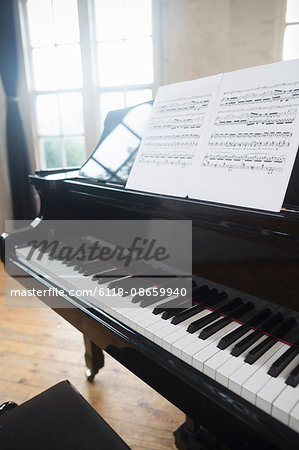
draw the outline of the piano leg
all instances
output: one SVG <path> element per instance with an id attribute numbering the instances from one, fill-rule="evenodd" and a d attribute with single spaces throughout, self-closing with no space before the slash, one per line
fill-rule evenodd
<path id="1" fill-rule="evenodd" d="M 173 433 L 175 438 L 175 443 L 176 447 L 180 450 L 228 450 L 230 449 L 207 430 L 198 423 L 186 415 L 186 421 Z"/>
<path id="2" fill-rule="evenodd" d="M 85 360 L 87 368 L 85 373 L 87 380 L 91 382 L 100 369 L 104 366 L 104 356 L 103 351 L 84 335 L 85 353 Z"/>

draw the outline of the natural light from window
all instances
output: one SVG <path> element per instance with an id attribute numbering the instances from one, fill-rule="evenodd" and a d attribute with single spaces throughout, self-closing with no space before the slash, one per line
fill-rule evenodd
<path id="1" fill-rule="evenodd" d="M 299 58 L 299 0 L 287 0 L 286 23 L 284 39 L 283 52 L 283 59 L 286 60 L 290 59 Z"/>
<path id="2" fill-rule="evenodd" d="M 152 18 L 152 0 L 20 0 L 24 47 L 28 70 L 28 89 L 35 116 L 34 133 L 37 141 L 39 166 L 47 169 L 80 166 L 86 159 L 86 144 L 90 118 L 94 117 L 99 129 L 108 111 L 140 103 L 152 99 L 154 78 L 153 63 Z"/>

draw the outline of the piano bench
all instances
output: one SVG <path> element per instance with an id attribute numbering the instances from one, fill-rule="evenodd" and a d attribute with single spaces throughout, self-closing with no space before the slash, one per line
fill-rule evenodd
<path id="1" fill-rule="evenodd" d="M 95 449 L 110 450 L 128 450 L 129 448 L 126 444 L 68 381 L 63 381 L 45 391 L 21 405 L 9 410 L 0 416 L 0 446 L 1 450 L 71 450 L 91 450 Z"/>

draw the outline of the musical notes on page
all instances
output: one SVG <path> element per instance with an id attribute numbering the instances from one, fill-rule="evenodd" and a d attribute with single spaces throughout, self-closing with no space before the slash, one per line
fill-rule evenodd
<path id="1" fill-rule="evenodd" d="M 255 170 L 264 171 L 270 174 L 274 172 L 279 172 L 283 171 L 285 162 L 286 162 L 286 157 L 281 155 L 279 156 L 275 156 L 271 154 L 254 153 L 242 154 L 243 155 L 237 154 L 221 152 L 217 154 L 218 153 L 205 154 L 202 165 L 206 167 L 220 168 L 224 168 L 230 171 L 235 169 L 248 170 L 250 171 Z"/>
<path id="2" fill-rule="evenodd" d="M 289 131 L 276 132 L 276 131 L 269 132 L 265 132 L 257 132 L 227 133 L 213 133 L 210 137 L 208 144 L 210 148 L 216 149 L 221 148 L 250 148 L 259 149 L 270 148 L 272 149 L 284 147 L 289 147 L 291 138 L 293 135 L 293 133 Z"/>
<path id="3" fill-rule="evenodd" d="M 252 105 L 272 103 L 274 102 L 285 103 L 294 100 L 299 100 L 299 90 L 297 82 L 292 82 L 290 83 L 281 83 L 270 86 L 257 87 L 252 89 L 243 89 L 236 91 L 226 92 L 221 99 L 220 106 L 243 105 Z"/>
<path id="4" fill-rule="evenodd" d="M 298 147 L 299 139 L 299 59 L 224 74 L 204 141 L 193 170 L 189 193 L 191 197 L 224 203 L 276 211 L 280 210 Z"/>
<path id="5" fill-rule="evenodd" d="M 192 81 L 165 86 L 159 89 L 153 108 L 152 116 L 148 125 L 127 183 L 126 188 L 136 189 L 144 191 L 186 197 L 192 167 L 194 159 L 207 126 L 207 119 L 212 109 L 222 75 Z"/>
<path id="6" fill-rule="evenodd" d="M 295 108 L 291 109 L 287 109 L 281 106 L 278 106 L 269 108 L 257 108 L 253 111 L 249 110 L 238 109 L 231 111 L 228 110 L 220 111 L 215 120 L 214 125 L 219 127 L 226 126 L 241 126 L 250 127 L 259 125 L 268 127 L 274 125 L 290 125 L 294 123 L 296 117 L 297 111 Z"/>

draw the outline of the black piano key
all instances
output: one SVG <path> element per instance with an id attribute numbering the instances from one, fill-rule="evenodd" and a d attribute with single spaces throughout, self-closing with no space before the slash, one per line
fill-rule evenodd
<path id="1" fill-rule="evenodd" d="M 255 347 L 247 354 L 245 358 L 245 362 L 249 364 L 253 364 L 256 361 L 274 345 L 277 341 L 274 337 L 269 337 Z"/>
<path id="2" fill-rule="evenodd" d="M 224 298 L 224 296 L 220 295 L 216 289 L 208 290 L 207 291 L 206 286 L 202 286 L 200 293 L 201 291 L 200 299 L 203 300 L 205 299 L 205 304 L 210 305 L 208 304 L 213 304 L 218 302 Z M 166 293 L 162 296 L 154 297 L 152 300 L 150 296 L 149 298 L 144 298 L 140 305 L 142 308 L 153 305 L 154 304 L 163 299 L 168 297 L 167 293 Z M 182 296 L 178 297 L 182 299 L 186 302 L 186 306 L 189 307 L 193 302 L 191 304 L 191 298 L 186 295 L 187 296 L 181 297 Z M 199 297 L 197 295 L 196 301 L 198 301 Z"/>
<path id="3" fill-rule="evenodd" d="M 102 285 L 112 281 L 114 279 L 119 279 L 125 276 L 126 275 L 120 275 L 119 273 L 115 273 L 115 275 L 112 275 L 112 271 L 110 276 L 108 276 L 108 273 L 105 277 L 103 273 L 103 276 L 97 279 L 94 279 L 94 281 L 97 281 L 99 285 Z"/>
<path id="4" fill-rule="evenodd" d="M 154 308 L 152 312 L 153 314 L 157 315 L 172 308 L 177 308 L 179 307 L 183 309 L 184 307 L 185 302 L 180 298 L 176 298 L 165 302 Z"/>
<path id="5" fill-rule="evenodd" d="M 98 264 L 103 264 L 103 261 L 102 261 L 98 259 L 94 259 L 94 260 L 80 262 L 76 262 L 78 263 L 74 265 L 73 270 L 78 271 L 80 270 L 83 271 L 86 269 L 93 267 Z"/>
<path id="6" fill-rule="evenodd" d="M 218 298 L 219 294 L 218 290 L 214 288 L 213 289 L 203 290 L 193 297 L 194 302 L 197 303 L 201 303 L 212 298 Z"/>
<path id="7" fill-rule="evenodd" d="M 129 282 L 125 284 L 123 289 L 126 290 L 128 290 L 121 295 L 126 296 L 131 294 L 131 290 L 133 289 L 136 291 L 138 291 L 140 289 L 145 289 L 150 286 L 152 286 L 151 281 L 146 279 L 130 278 L 130 282 Z M 115 290 L 119 293 L 122 293 L 119 291 L 123 288 L 119 288 Z"/>
<path id="8" fill-rule="evenodd" d="M 101 261 L 97 261 L 95 262 L 85 266 L 79 266 L 78 270 L 77 268 L 76 270 L 76 266 L 74 266 L 73 270 L 77 271 L 77 272 L 82 274 L 87 277 L 97 273 L 99 273 L 105 270 L 107 270 L 111 268 L 111 266 L 105 262 Z"/>
<path id="9" fill-rule="evenodd" d="M 124 273 L 119 271 L 119 269 L 117 268 L 104 268 L 106 269 L 102 272 L 99 272 L 92 275 L 92 281 L 101 282 L 98 284 L 102 284 L 103 277 L 108 279 L 108 281 L 111 281 L 114 276 L 115 278 L 117 274 L 118 276 L 119 277 L 124 276 Z"/>
<path id="10" fill-rule="evenodd" d="M 238 328 L 232 331 L 223 337 L 219 342 L 217 346 L 219 349 L 223 350 L 229 346 L 234 342 L 240 338 L 250 330 L 250 327 L 247 325 L 243 325 Z"/>
<path id="11" fill-rule="evenodd" d="M 273 377 L 277 377 L 284 369 L 299 353 L 299 340 L 297 340 L 294 345 L 293 345 L 282 355 L 273 363 L 267 373 Z"/>
<path id="12" fill-rule="evenodd" d="M 196 286 L 196 287 L 192 289 L 192 299 L 195 299 L 202 295 L 206 295 L 208 294 L 210 290 L 208 286 L 207 285 L 204 285 L 200 286 Z"/>
<path id="13" fill-rule="evenodd" d="M 263 336 L 263 333 L 257 330 L 256 330 L 240 341 L 234 346 L 230 354 L 237 357 L 242 353 L 248 348 L 252 345 Z"/>
<path id="14" fill-rule="evenodd" d="M 138 294 L 133 297 L 132 302 L 133 304 L 139 303 L 143 301 L 149 301 L 154 300 L 154 303 L 158 302 L 155 299 L 159 296 L 155 295 L 154 294 L 154 290 L 151 294 L 151 290 L 152 286 L 149 286 L 148 290 L 147 291 L 147 295 L 140 295 Z M 171 279 L 171 281 L 168 280 L 159 284 L 159 286 L 155 286 L 159 289 L 160 288 L 166 289 L 169 288 L 176 288 L 177 286 L 178 280 L 176 279 Z M 159 299 L 163 299 L 163 297 Z M 151 303 L 150 302 L 149 307 Z"/>
<path id="15" fill-rule="evenodd" d="M 223 318 L 216 322 L 203 329 L 199 335 L 199 338 L 204 340 L 206 339 L 218 331 L 226 326 L 234 320 L 230 317 L 223 317 Z M 255 307 L 254 306 L 252 302 L 248 302 L 240 307 L 238 307 L 232 311 L 231 311 L 230 315 L 235 318 L 240 318 L 246 314 L 251 310 Z"/>
<path id="16" fill-rule="evenodd" d="M 199 335 L 199 338 L 203 340 L 207 339 L 210 336 L 226 326 L 232 321 L 229 317 L 225 317 L 204 328 Z"/>
<path id="17" fill-rule="evenodd" d="M 77 271 L 80 273 L 85 277 L 92 277 L 96 274 L 102 274 L 111 269 L 111 266 L 106 263 L 101 263 L 103 264 L 93 267 L 95 268 L 90 268 L 83 271 Z"/>
<path id="18" fill-rule="evenodd" d="M 232 356 L 238 356 L 242 353 L 248 348 L 252 345 L 263 336 L 263 335 L 262 331 L 256 330 L 250 334 L 246 337 L 237 343 L 233 348 L 231 352 Z M 275 326 L 283 319 L 283 317 L 282 313 L 278 313 L 273 316 L 272 316 L 263 323 L 261 325 L 263 329 L 266 333 L 270 333 Z"/>
<path id="19" fill-rule="evenodd" d="M 166 320 L 174 316 L 181 311 L 185 309 L 183 308 L 180 307 L 176 308 L 169 308 L 165 311 L 163 313 L 161 317 L 162 317 L 162 319 Z"/>
<path id="20" fill-rule="evenodd" d="M 234 342 L 240 338 L 245 334 L 251 329 L 250 326 L 256 326 L 267 318 L 271 314 L 271 310 L 268 308 L 266 308 L 261 311 L 248 320 L 247 323 L 242 325 L 238 328 L 232 331 L 226 335 L 222 338 L 221 339 L 218 344 L 217 347 L 223 350 L 229 346 Z"/>
<path id="21" fill-rule="evenodd" d="M 199 305 L 195 305 L 183 311 L 179 311 L 173 318 L 171 322 L 172 324 L 176 325 L 195 315 L 204 310 L 204 307 Z"/>
<path id="22" fill-rule="evenodd" d="M 137 300 L 141 302 L 140 305 L 141 309 L 146 307 L 151 306 L 160 301 L 169 297 L 173 297 L 166 292 L 162 295 L 150 296 L 145 295 L 140 299 L 135 299 L 134 297 L 134 304 L 135 302 L 136 304 Z M 186 296 L 180 296 L 176 297 L 186 304 L 186 307 L 190 307 L 191 303 L 191 297 L 192 293 L 190 291 L 189 294 L 190 294 L 188 297 L 188 290 Z"/>
<path id="23" fill-rule="evenodd" d="M 128 277 L 124 280 L 121 280 L 113 281 L 108 285 L 108 289 L 130 289 L 131 285 L 131 279 L 135 276 L 144 276 L 146 279 L 146 275 L 149 275 L 153 273 L 153 268 L 143 263 L 140 263 L 140 264 L 132 266 L 129 267 L 123 275 Z M 159 275 L 157 275 L 157 278 L 159 278 Z"/>
<path id="24" fill-rule="evenodd" d="M 286 383 L 291 386 L 294 387 L 296 387 L 299 381 L 299 364 L 298 364 L 289 375 L 287 378 Z"/>
<path id="25" fill-rule="evenodd" d="M 239 297 L 235 299 L 230 301 L 219 307 L 213 312 L 193 322 L 188 326 L 187 330 L 189 333 L 193 333 L 201 328 L 202 328 L 210 323 L 220 317 L 220 313 L 225 314 L 229 313 L 229 312 L 242 303 L 242 301 Z"/>
<path id="26" fill-rule="evenodd" d="M 145 308 L 151 306 L 160 301 L 164 299 L 167 300 L 165 299 L 169 298 L 173 296 L 165 295 L 160 295 L 160 296 L 145 298 L 140 302 L 140 306 L 141 308 Z M 171 300 L 179 299 L 181 304 L 186 302 L 186 299 L 182 297 L 176 297 Z"/>
<path id="27" fill-rule="evenodd" d="M 248 325 L 252 327 L 256 327 L 261 323 L 267 319 L 271 314 L 271 310 L 268 308 L 264 308 L 263 310 L 259 312 L 250 319 L 247 322 Z"/>
<path id="28" fill-rule="evenodd" d="M 245 363 L 252 364 L 256 361 L 274 345 L 277 343 L 277 338 L 270 336 L 255 347 L 247 354 L 245 358 Z M 273 329 L 273 334 L 276 334 L 282 337 L 287 333 L 295 326 L 296 322 L 295 318 L 291 318 L 287 320 L 282 324 Z"/>

